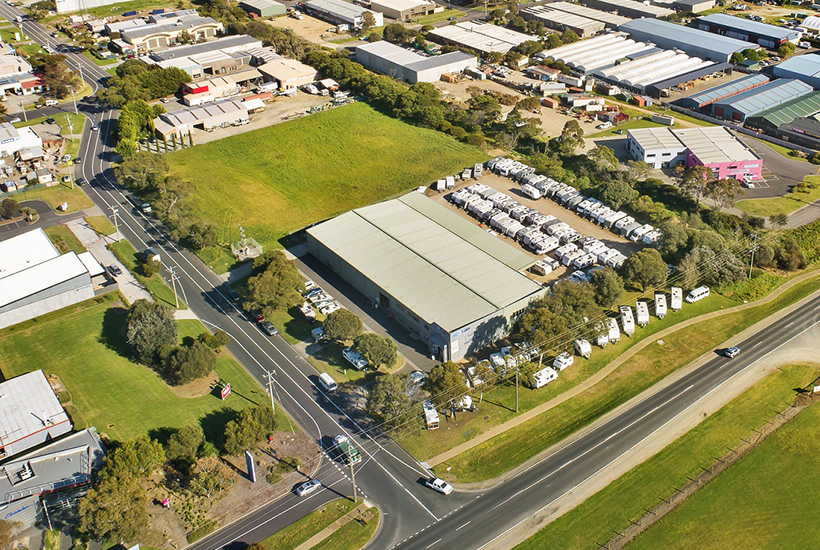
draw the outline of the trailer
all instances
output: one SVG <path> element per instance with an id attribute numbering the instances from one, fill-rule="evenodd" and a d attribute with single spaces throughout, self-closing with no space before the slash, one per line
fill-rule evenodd
<path id="1" fill-rule="evenodd" d="M 662 319 L 666 316 L 667 308 L 666 295 L 661 292 L 655 292 L 654 296 L 655 306 L 655 316 L 660 319 Z"/>
<path id="2" fill-rule="evenodd" d="M 564 352 L 555 357 L 552 366 L 559 371 L 561 371 L 570 366 L 574 363 L 574 357 L 568 352 Z"/>
<path id="3" fill-rule="evenodd" d="M 446 184 L 445 180 L 443 179 L 439 179 L 434 185 L 434 189 L 439 192 L 443 192 L 445 190 Z"/>
<path id="4" fill-rule="evenodd" d="M 483 168 L 482 164 L 478 163 L 474 165 L 473 172 L 473 178 L 477 180 L 481 178 L 483 174 Z"/>
<path id="5" fill-rule="evenodd" d="M 585 269 L 591 266 L 595 263 L 596 259 L 595 255 L 587 253 L 583 253 L 580 257 L 573 259 L 572 263 L 572 267 L 576 269 Z"/>
<path id="6" fill-rule="evenodd" d="M 461 175 L 461 179 L 466 181 L 472 177 L 472 169 L 470 168 L 465 168 Z"/>
<path id="7" fill-rule="evenodd" d="M 623 332 L 629 336 L 634 335 L 635 328 L 634 319 L 631 307 L 629 306 L 620 306 L 619 309 L 621 320 L 621 324 L 623 328 Z"/>
<path id="8" fill-rule="evenodd" d="M 644 235 L 655 229 L 652 225 L 646 224 L 636 229 L 629 235 L 629 239 L 634 242 L 636 242 L 642 239 Z"/>
<path id="9" fill-rule="evenodd" d="M 558 374 L 554 368 L 550 367 L 546 367 L 533 374 L 533 388 L 538 389 L 557 379 L 558 378 Z"/>
<path id="10" fill-rule="evenodd" d="M 446 182 L 446 189 L 454 189 L 455 185 L 455 177 L 453 176 L 446 176 L 445 180 Z"/>
<path id="11" fill-rule="evenodd" d="M 596 339 L 596 343 L 599 347 L 603 348 L 607 346 L 609 343 L 609 339 L 608 335 L 606 331 L 599 333 Z"/>
<path id="12" fill-rule="evenodd" d="M 620 331 L 617 322 L 615 318 L 609 318 L 608 322 L 609 326 L 608 331 L 608 338 L 611 343 L 615 343 L 619 342 L 620 338 Z"/>
<path id="13" fill-rule="evenodd" d="M 577 339 L 573 341 L 573 345 L 577 354 L 587 359 L 591 356 L 592 348 L 590 342 L 585 339 Z"/>
<path id="14" fill-rule="evenodd" d="M 553 270 L 552 265 L 548 264 L 542 260 L 538 260 L 530 267 L 530 271 L 536 275 L 543 276 L 550 274 Z"/>
<path id="15" fill-rule="evenodd" d="M 541 192 L 535 187 L 531 185 L 527 184 L 523 184 L 521 188 L 522 193 L 532 199 L 536 200 L 541 198 Z"/>
<path id="16" fill-rule="evenodd" d="M 683 299 L 682 288 L 678 287 L 671 287 L 671 297 L 670 306 L 673 311 L 679 311 L 682 307 Z"/>
<path id="17" fill-rule="evenodd" d="M 439 421 L 440 423 L 439 415 L 434 406 L 432 402 L 426 400 L 423 404 L 423 408 L 424 412 L 426 429 L 431 430 L 435 430 L 439 428 Z"/>
<path id="18" fill-rule="evenodd" d="M 561 263 L 565 266 L 569 267 L 576 259 L 580 258 L 586 254 L 582 251 L 576 250 L 565 254 L 561 258 Z"/>
<path id="19" fill-rule="evenodd" d="M 649 313 L 648 304 L 644 301 L 638 301 L 636 304 L 637 320 L 637 324 L 641 327 L 645 327 L 649 322 Z"/>

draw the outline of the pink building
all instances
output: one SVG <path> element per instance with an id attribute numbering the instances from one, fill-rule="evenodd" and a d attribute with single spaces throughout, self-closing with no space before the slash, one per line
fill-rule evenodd
<path id="1" fill-rule="evenodd" d="M 720 179 L 731 177 L 740 180 L 747 179 L 756 180 L 762 178 L 763 161 L 752 150 L 736 137 L 728 128 L 721 126 L 714 127 L 703 127 L 674 130 L 674 134 L 678 137 L 686 148 L 686 168 L 697 165 L 705 165 L 713 171 L 715 178 Z"/>

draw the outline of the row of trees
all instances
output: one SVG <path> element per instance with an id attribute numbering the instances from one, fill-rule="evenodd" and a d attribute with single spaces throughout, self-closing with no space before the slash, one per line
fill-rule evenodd
<path id="1" fill-rule="evenodd" d="M 372 333 L 366 333 L 359 317 L 347 309 L 340 309 L 328 315 L 323 325 L 325 337 L 332 341 L 343 342 L 352 342 L 355 349 L 376 369 L 383 365 L 387 367 L 394 365 L 398 357 L 398 347 L 394 340 Z"/>
<path id="2" fill-rule="evenodd" d="M 69 96 L 72 92 L 80 89 L 83 84 L 78 75 L 69 69 L 66 63 L 66 56 L 62 54 L 52 54 L 43 52 L 39 52 L 29 56 L 29 60 L 33 68 L 39 72 L 44 85 L 56 98 L 61 99 Z"/>
<path id="3" fill-rule="evenodd" d="M 99 92 L 98 97 L 105 103 L 115 108 L 121 108 L 129 102 L 137 100 L 152 100 L 176 94 L 182 85 L 191 81 L 191 75 L 180 69 L 174 67 L 164 68 L 154 65 L 150 65 L 141 60 L 135 59 L 130 59 L 117 67 L 115 76 L 109 79 L 108 86 Z"/>
<path id="4" fill-rule="evenodd" d="M 131 101 L 124 105 L 119 115 L 117 129 L 117 142 L 115 151 L 124 158 L 134 155 L 138 150 L 138 141 L 152 137 L 154 133 L 154 127 L 153 120 L 165 111 L 160 104 L 150 105 L 141 99 Z"/>

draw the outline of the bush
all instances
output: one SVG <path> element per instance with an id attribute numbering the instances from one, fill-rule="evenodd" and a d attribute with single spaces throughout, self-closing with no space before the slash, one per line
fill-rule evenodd
<path id="1" fill-rule="evenodd" d="M 189 543 L 193 543 L 199 540 L 212 533 L 217 529 L 218 523 L 214 520 L 208 520 L 198 528 L 190 532 L 186 537 L 186 538 Z"/>
<path id="2" fill-rule="evenodd" d="M 217 350 L 229 344 L 230 342 L 230 338 L 225 331 L 220 329 L 213 334 L 206 331 L 200 334 L 197 338 L 198 340 L 207 346 L 212 349 Z"/>

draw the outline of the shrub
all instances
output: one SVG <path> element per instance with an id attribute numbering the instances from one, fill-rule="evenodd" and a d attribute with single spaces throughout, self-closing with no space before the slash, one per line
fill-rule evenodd
<path id="1" fill-rule="evenodd" d="M 218 523 L 214 520 L 207 520 L 198 528 L 190 532 L 186 537 L 186 538 L 189 543 L 193 543 L 199 540 L 212 533 L 217 529 Z"/>

